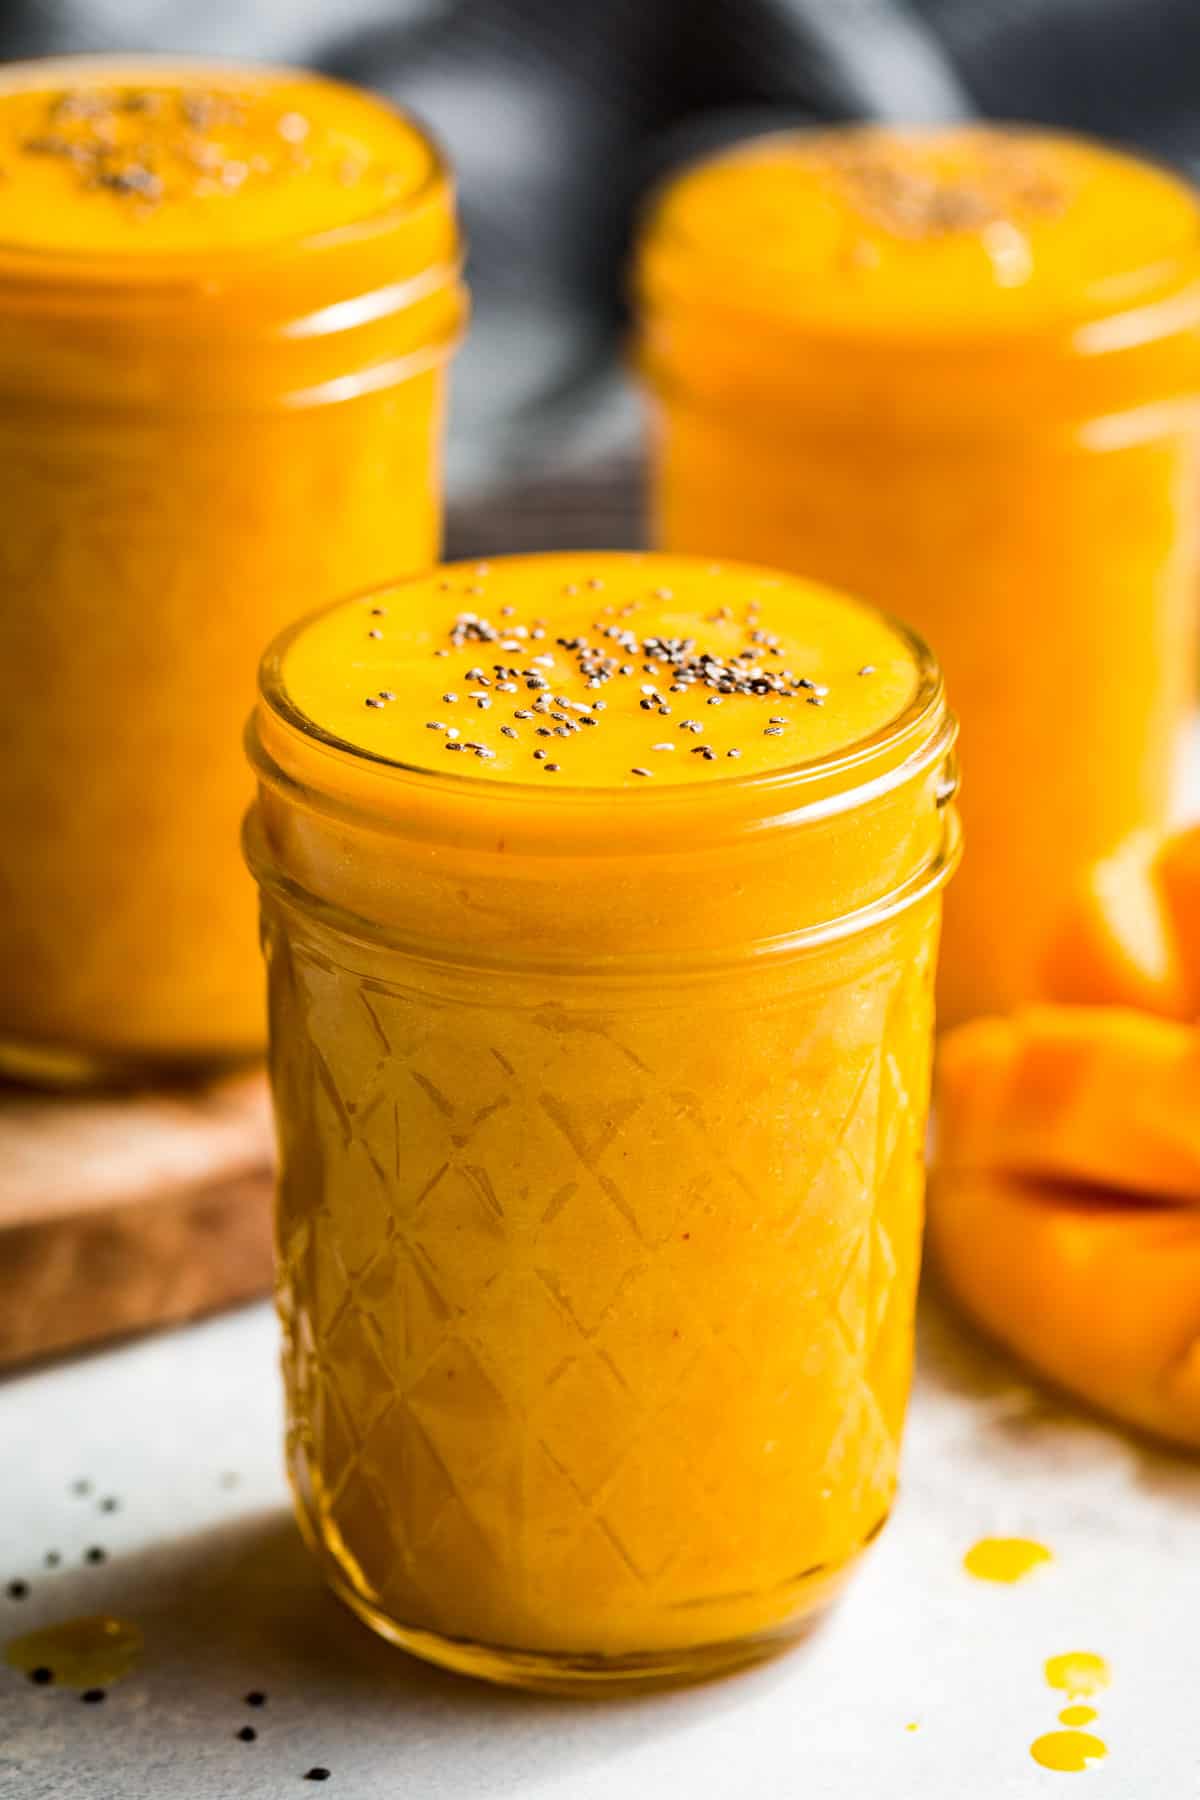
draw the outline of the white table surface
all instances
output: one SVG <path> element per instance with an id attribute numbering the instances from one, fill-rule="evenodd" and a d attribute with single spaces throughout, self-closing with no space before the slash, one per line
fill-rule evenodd
<path id="1" fill-rule="evenodd" d="M 7 1800 L 264 1800 L 322 1792 L 332 1800 L 479 1800 L 513 1794 L 580 1800 L 675 1795 L 692 1800 L 927 1800 L 1039 1796 L 1078 1783 L 1096 1800 L 1189 1800 L 1200 1793 L 1200 1463 L 1169 1456 L 1088 1419 L 1029 1384 L 927 1296 L 901 1503 L 891 1525 L 831 1621 L 798 1650 L 747 1674 L 671 1695 L 588 1703 L 522 1697 L 428 1670 L 376 1640 L 322 1591 L 290 1522 L 281 1470 L 275 1322 L 266 1305 L 7 1381 L 0 1388 L 0 1618 L 4 1634 L 104 1610 L 140 1623 L 148 1641 L 144 1668 L 94 1706 L 0 1668 L 0 1794 Z M 1046 1656 L 1067 1650 L 1096 1650 L 1114 1667 L 1097 1729 L 1110 1758 L 1074 1776 L 1040 1769 L 1028 1752 L 1063 1702 L 1043 1681 Z M 1056 1560 L 1014 1587 L 983 1585 L 962 1571 L 962 1552 L 983 1534 L 1032 1536 L 1052 1547 Z M 241 1697 L 255 1687 L 269 1693 L 266 1707 L 250 1712 Z M 333 1772 L 321 1788 L 301 1779 L 314 1763 Z M 4 1597 L 10 1579 L 29 1580 L 27 1599 Z M 99 1567 L 83 1561 L 93 1543 L 110 1552 Z M 234 1733 L 248 1722 L 260 1736 L 247 1746 Z M 60 1568 L 44 1569 L 46 1550 L 62 1552 Z"/>

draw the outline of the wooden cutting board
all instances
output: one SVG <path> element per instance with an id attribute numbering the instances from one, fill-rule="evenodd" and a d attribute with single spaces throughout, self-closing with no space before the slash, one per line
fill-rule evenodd
<path id="1" fill-rule="evenodd" d="M 274 1148 L 265 1075 L 259 1071 L 206 1087 L 88 1097 L 40 1094 L 0 1085 L 0 1366 L 11 1365 L 149 1327 L 176 1322 L 267 1292 L 271 1281 L 271 1219 Z"/>

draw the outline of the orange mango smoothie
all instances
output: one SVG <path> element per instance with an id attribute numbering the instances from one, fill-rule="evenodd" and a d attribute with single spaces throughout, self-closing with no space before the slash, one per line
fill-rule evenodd
<path id="1" fill-rule="evenodd" d="M 262 889 L 281 1176 L 277 1243 L 292 1474 L 303 1526 L 336 1589 L 376 1630 L 432 1660 L 502 1681 L 554 1687 L 687 1677 L 761 1654 L 791 1636 L 836 1590 L 891 1508 L 910 1371 L 940 890 L 957 857 L 951 717 L 929 652 L 903 628 L 837 592 L 757 568 L 675 558 L 579 554 L 462 565 L 334 607 L 291 630 L 267 656 L 249 744 L 260 782 L 246 847 Z"/>
<path id="2" fill-rule="evenodd" d="M 656 537 L 667 550 L 756 558 L 833 580 L 912 621 L 934 646 L 961 716 L 966 857 L 948 907 L 939 1001 L 944 1020 L 1006 1009 L 1036 996 L 1048 931 L 1082 872 L 1134 828 L 1162 824 L 1191 693 L 1196 599 L 1197 394 L 1200 389 L 1200 216 L 1191 190 L 1167 172 L 1094 143 L 1041 131 L 966 126 L 940 130 L 854 128 L 762 138 L 692 168 L 665 190 L 647 220 L 641 251 L 639 360 L 653 400 Z"/>
<path id="3" fill-rule="evenodd" d="M 440 522 L 438 449 L 445 364 L 463 315 L 452 194 L 440 157 L 419 129 L 379 100 L 314 75 L 222 65 L 82 59 L 11 66 L 0 73 L 0 767 L 0 1060 L 7 1069 L 73 1076 L 131 1066 L 192 1063 L 258 1050 L 266 1037 L 251 885 L 239 860 L 238 825 L 248 797 L 240 739 L 261 645 L 297 615 L 330 596 L 426 566 L 437 556 Z"/>

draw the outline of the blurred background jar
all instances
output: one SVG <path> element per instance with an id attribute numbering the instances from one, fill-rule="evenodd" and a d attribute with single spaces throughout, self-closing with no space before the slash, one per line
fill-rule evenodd
<path id="1" fill-rule="evenodd" d="M 262 643 L 322 598 L 428 565 L 438 552 L 441 516 L 439 453 L 445 369 L 464 311 L 450 177 L 423 131 L 382 102 L 318 76 L 183 62 L 81 59 L 8 67 L 0 91 L 0 575 L 0 818 L 0 1059 L 10 1072 L 72 1077 L 138 1066 L 188 1065 L 259 1051 L 266 1035 L 252 885 L 240 863 L 238 826 L 248 794 L 240 741 Z"/>
<path id="2" fill-rule="evenodd" d="M 639 364 L 653 400 L 653 535 L 665 549 L 760 559 L 845 585 L 915 624 L 935 647 L 961 717 L 966 857 L 947 911 L 940 995 L 942 1021 L 1014 1005 L 1037 991 L 1050 923 L 1081 872 L 1132 829 L 1164 820 L 1191 698 L 1196 587 L 1197 395 L 1200 384 L 1200 215 L 1189 187 L 1156 167 L 1086 141 L 1046 132 L 960 126 L 932 132 L 864 128 L 769 136 L 692 168 L 661 194 L 645 223 L 639 266 Z"/>

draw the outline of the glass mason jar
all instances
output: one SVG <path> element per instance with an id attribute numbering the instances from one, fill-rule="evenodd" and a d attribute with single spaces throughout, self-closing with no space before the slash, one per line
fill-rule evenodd
<path id="1" fill-rule="evenodd" d="M 289 1463 L 302 1527 L 337 1592 L 386 1638 L 430 1660 L 503 1682 L 556 1688 L 689 1677 L 753 1658 L 791 1639 L 837 1589 L 891 1508 L 911 1365 L 936 946 L 943 884 L 957 859 L 951 719 L 937 668 L 921 643 L 895 627 L 910 697 L 880 728 L 816 761 L 690 785 L 559 786 L 533 762 L 523 779 L 471 779 L 460 757 L 431 769 L 340 733 L 310 694 L 344 660 L 363 682 L 360 638 L 374 617 L 410 619 L 428 658 L 428 621 L 453 589 L 477 612 L 529 592 L 554 636 L 554 593 L 634 583 L 679 596 L 705 567 L 682 559 L 582 556 L 500 560 L 479 580 L 465 565 L 317 617 L 283 637 L 266 657 L 248 743 L 260 786 L 245 842 L 259 884 L 271 1004 L 271 1064 L 281 1156 L 278 1297 L 285 1338 Z M 445 701 L 473 702 L 452 662 L 438 662 Z M 708 591 L 721 599 L 748 571 L 728 568 Z M 292 681 L 297 657 L 307 656 L 307 693 Z M 391 695 L 415 666 L 399 657 Z"/>
<path id="2" fill-rule="evenodd" d="M 939 988 L 940 1021 L 1011 1007 L 1042 992 L 1045 952 L 1061 906 L 1084 869 L 1132 830 L 1164 821 L 1192 693 L 1197 562 L 1197 394 L 1200 387 L 1200 223 L 1190 190 L 1158 169 L 1079 139 L 999 128 L 960 128 L 942 133 L 857 129 L 767 137 L 692 168 L 663 192 L 647 218 L 640 251 L 638 360 L 651 397 L 654 537 L 665 549 L 752 558 L 839 583 L 913 622 L 935 647 L 962 721 L 966 860 L 948 903 Z"/>
<path id="3" fill-rule="evenodd" d="M 185 1065 L 262 1050 L 266 1035 L 253 889 L 239 858 L 239 828 L 248 793 L 241 739 L 262 644 L 301 612 L 340 592 L 431 564 L 440 536 L 439 449 L 445 366 L 464 316 L 451 183 L 438 153 L 418 129 L 380 101 L 312 75 L 177 63 L 73 60 L 6 68 L 0 89 L 0 527 L 0 817 L 0 1061 L 9 1072 L 80 1077 L 148 1065 Z"/>

